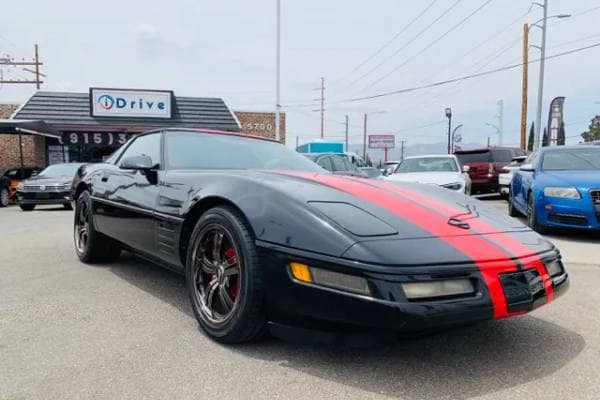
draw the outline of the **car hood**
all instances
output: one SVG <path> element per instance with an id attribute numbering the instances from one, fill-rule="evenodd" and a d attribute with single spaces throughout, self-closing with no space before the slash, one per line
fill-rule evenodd
<path id="1" fill-rule="evenodd" d="M 385 264 L 453 263 L 466 262 L 475 258 L 492 260 L 501 258 L 524 257 L 552 250 L 554 246 L 504 212 L 475 199 L 433 185 L 404 182 L 389 182 L 306 172 L 277 171 L 264 173 L 261 182 L 287 197 L 286 201 L 279 200 L 271 207 L 280 208 L 279 203 L 285 203 L 285 213 L 270 219 L 271 226 L 277 221 L 276 227 L 257 226 L 257 239 L 360 261 Z M 501 257 L 496 252 L 482 250 L 491 243 L 494 249 L 503 249 Z M 301 206 L 308 212 L 303 214 L 296 210 Z M 289 226 L 283 226 L 288 219 L 293 219 Z"/>
<path id="2" fill-rule="evenodd" d="M 36 185 L 59 185 L 71 183 L 74 177 L 63 176 L 59 177 L 53 177 L 35 176 L 24 181 L 25 185 L 29 184 Z"/>
<path id="3" fill-rule="evenodd" d="M 442 185 L 451 183 L 462 182 L 464 179 L 460 172 L 413 172 L 409 173 L 395 173 L 385 178 L 386 181 L 403 182 L 414 182 L 418 183 Z"/>
<path id="4" fill-rule="evenodd" d="M 552 171 L 550 172 L 544 172 L 540 175 L 545 184 L 553 185 L 552 184 L 563 186 L 572 186 L 582 188 L 600 188 L 600 171 Z"/>

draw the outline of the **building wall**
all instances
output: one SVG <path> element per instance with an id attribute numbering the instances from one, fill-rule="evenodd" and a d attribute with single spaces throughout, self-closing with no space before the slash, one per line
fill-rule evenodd
<path id="1" fill-rule="evenodd" d="M 275 113 L 271 112 L 252 112 L 234 111 L 235 115 L 240 123 L 241 128 L 241 132 L 246 134 L 265 137 L 275 139 Z M 286 136 L 286 122 L 285 113 L 280 113 L 280 141 L 285 144 Z"/>
<path id="2" fill-rule="evenodd" d="M 31 166 L 46 167 L 45 142 L 45 138 L 40 136 L 22 135 L 23 154 L 24 166 Z M 0 173 L 9 168 L 20 166 L 20 158 L 18 144 L 18 135 L 10 134 L 0 134 Z M 0 119 L 5 119 L 9 118 L 19 105 L 13 104 L 0 104 Z"/>

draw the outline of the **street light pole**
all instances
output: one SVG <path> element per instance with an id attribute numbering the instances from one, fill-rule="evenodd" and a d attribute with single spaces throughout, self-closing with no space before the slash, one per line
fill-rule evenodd
<path id="1" fill-rule="evenodd" d="M 364 124 L 363 129 L 364 127 L 363 136 L 363 160 L 366 160 L 366 152 L 367 134 L 367 113 L 365 113 L 364 116 Z"/>
<path id="2" fill-rule="evenodd" d="M 543 5 L 536 3 L 543 8 L 543 16 L 541 28 L 542 32 L 541 52 L 538 87 L 536 117 L 534 131 L 534 149 L 539 148 L 541 144 L 540 137 L 540 133 L 542 114 L 543 92 L 544 81 L 545 61 L 546 39 L 547 22 L 548 0 L 544 0 Z"/>
<path id="3" fill-rule="evenodd" d="M 454 149 L 455 135 L 456 131 L 463 126 L 463 124 L 459 124 L 452 130 L 451 136 L 452 148 L 451 146 L 452 153 L 451 151 L 452 155 L 454 153 Z"/>
<path id="4" fill-rule="evenodd" d="M 449 107 L 445 109 L 446 118 L 447 116 L 448 120 L 448 140 L 447 153 L 450 154 L 451 154 L 451 135 L 452 137 L 451 127 L 452 111 Z"/>
<path id="5" fill-rule="evenodd" d="M 275 132 L 276 140 L 280 142 L 280 115 L 281 111 L 280 96 L 280 53 L 281 19 L 281 0 L 276 0 L 276 104 L 275 127 Z"/>

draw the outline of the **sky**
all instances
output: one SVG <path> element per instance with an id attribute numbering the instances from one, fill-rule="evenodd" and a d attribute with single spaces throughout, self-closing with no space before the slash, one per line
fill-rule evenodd
<path id="1" fill-rule="evenodd" d="M 497 129 L 486 124 L 499 125 L 499 100 L 503 100 L 503 144 L 519 145 L 522 69 L 518 68 L 447 85 L 362 101 L 346 100 L 418 86 L 521 63 L 523 24 L 541 19 L 541 9 L 523 0 L 376 0 L 371 2 L 332 0 L 282 0 L 281 74 L 283 111 L 287 113 L 288 144 L 295 144 L 295 136 L 302 143 L 318 138 L 320 129 L 319 96 L 320 77 L 325 79 L 325 138 L 343 140 L 345 114 L 350 118 L 350 143 L 362 143 L 363 113 L 368 113 L 368 134 L 392 133 L 409 145 L 444 142 L 447 132 L 446 106 L 453 109 L 453 125 L 463 124 L 459 131 L 464 142 L 472 144 L 498 143 Z M 3 21 L 0 27 L 0 55 L 31 59 L 35 42 L 39 44 L 45 79 L 42 89 L 85 92 L 92 86 L 174 90 L 176 95 L 222 97 L 233 110 L 273 111 L 275 102 L 275 0 L 228 0 L 114 1 L 39 0 L 3 3 Z M 567 143 L 576 143 L 594 115 L 600 113 L 600 47 L 546 61 L 543 120 L 547 120 L 549 102 L 556 96 L 566 96 L 565 115 Z M 573 17 L 548 21 L 547 56 L 600 42 L 600 27 L 595 27 L 600 15 L 600 0 L 549 0 L 548 16 L 569 13 Z M 32 85 L 1 85 L 0 102 L 23 102 L 36 90 Z M 528 125 L 535 117 L 539 64 L 529 65 Z M 20 69 L 3 67 L 1 71 L 5 79 L 31 78 L 31 74 Z M 540 45 L 541 29 L 531 28 L 530 44 Z M 530 59 L 539 59 L 539 49 L 530 48 Z"/>

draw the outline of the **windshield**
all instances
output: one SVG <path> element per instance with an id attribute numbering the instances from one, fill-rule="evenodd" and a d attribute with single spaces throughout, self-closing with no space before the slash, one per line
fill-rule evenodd
<path id="1" fill-rule="evenodd" d="M 40 172 L 38 176 L 49 178 L 54 177 L 67 177 L 71 178 L 74 177 L 77 170 L 82 164 L 76 163 L 66 163 L 64 164 L 58 164 L 52 165 L 48 167 L 41 172 Z"/>
<path id="2" fill-rule="evenodd" d="M 449 157 L 426 157 L 422 158 L 405 159 L 397 168 L 396 173 L 425 172 L 458 172 L 458 167 L 454 159 Z"/>
<path id="3" fill-rule="evenodd" d="M 543 156 L 541 169 L 545 171 L 578 170 L 600 170 L 600 149 L 594 148 L 588 148 L 584 149 L 573 149 L 547 152 Z"/>
<path id="4" fill-rule="evenodd" d="M 492 162 L 491 153 L 488 151 L 484 151 L 482 152 L 457 153 L 455 154 L 462 164 L 468 163 L 487 162 Z"/>
<path id="5" fill-rule="evenodd" d="M 168 168 L 175 169 L 240 169 L 289 170 L 319 172 L 326 171 L 301 154 L 276 142 L 223 134 L 207 134 L 196 132 L 171 132 L 166 134 L 166 145 L 165 154 Z"/>

